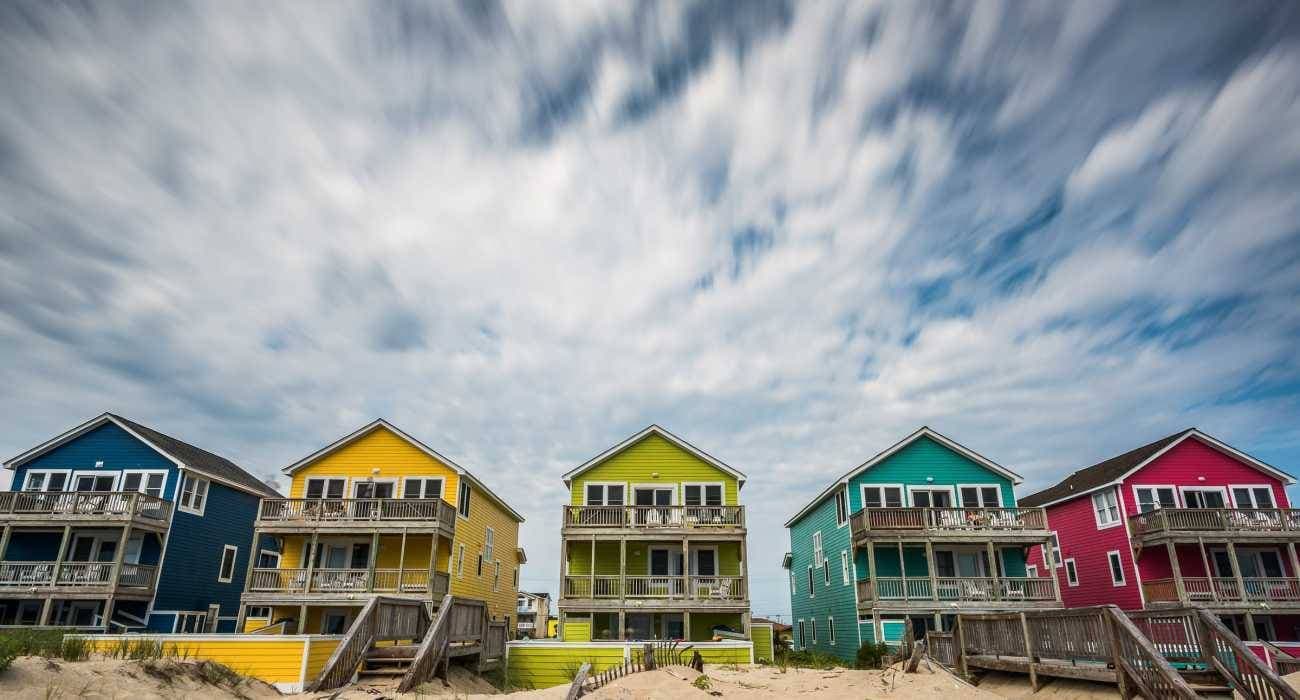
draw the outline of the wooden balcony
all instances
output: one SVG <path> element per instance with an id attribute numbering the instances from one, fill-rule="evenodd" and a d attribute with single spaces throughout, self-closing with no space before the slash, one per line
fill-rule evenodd
<path id="1" fill-rule="evenodd" d="M 1180 599 L 1178 591 L 1178 581 L 1174 578 L 1157 579 L 1143 582 L 1143 593 L 1148 604 L 1202 605 L 1213 608 L 1228 608 L 1259 609 L 1263 603 L 1270 607 L 1282 607 L 1293 610 L 1300 609 L 1300 580 L 1286 577 L 1243 577 L 1240 582 L 1233 577 L 1182 577 L 1184 597 Z"/>
<path id="2" fill-rule="evenodd" d="M 1041 508 L 866 508 L 850 515 L 850 523 L 855 543 L 875 538 L 897 538 L 963 540 L 995 540 L 1040 543 L 1049 536 L 1045 511 Z"/>
<path id="3" fill-rule="evenodd" d="M 1061 603 L 1057 601 L 1053 578 L 1044 577 L 935 577 L 876 577 L 857 581 L 859 607 L 864 610 L 875 608 L 898 609 L 947 609 L 1012 610 L 1061 607 Z"/>
<path id="4" fill-rule="evenodd" d="M 564 575 L 559 605 L 564 606 L 578 604 L 585 608 L 642 608 L 646 609 L 663 608 L 748 608 L 748 601 L 745 576 L 666 576 Z"/>
<path id="5" fill-rule="evenodd" d="M 255 527 L 267 533 L 344 532 L 407 531 L 413 533 L 434 533 L 450 538 L 454 536 L 457 515 L 454 506 L 440 499 L 262 499 Z"/>
<path id="6" fill-rule="evenodd" d="M 425 599 L 438 599 L 449 592 L 450 575 L 445 572 L 430 572 L 426 569 L 376 569 L 372 572 L 366 569 L 314 569 L 310 571 L 304 568 L 254 568 L 244 597 L 245 603 L 254 603 L 260 600 L 363 599 L 373 594 L 382 594 L 390 596 L 409 596 Z"/>
<path id="7" fill-rule="evenodd" d="M 119 568 L 111 562 L 0 561 L 0 596 L 8 598 L 23 597 L 47 597 L 52 594 L 84 596 L 101 596 L 113 593 L 119 596 L 151 596 L 156 584 L 157 566 L 123 563 Z"/>
<path id="8" fill-rule="evenodd" d="M 62 526 L 89 523 L 130 524 L 134 527 L 163 530 L 168 527 L 172 513 L 172 502 L 160 498 L 137 492 L 32 492 L 10 491 L 0 493 L 0 522 L 7 525 Z"/>
<path id="9" fill-rule="evenodd" d="M 1300 540 L 1300 509 L 1208 509 L 1162 508 L 1131 516 L 1129 520 L 1131 536 L 1139 542 L 1166 539 L 1194 541 L 1199 538 L 1214 541 L 1239 540 Z"/>
<path id="10" fill-rule="evenodd" d="M 648 534 L 652 533 L 673 534 L 743 534 L 745 530 L 745 506 L 678 506 L 564 506 L 562 524 L 564 533 L 589 534 L 603 532 Z"/>

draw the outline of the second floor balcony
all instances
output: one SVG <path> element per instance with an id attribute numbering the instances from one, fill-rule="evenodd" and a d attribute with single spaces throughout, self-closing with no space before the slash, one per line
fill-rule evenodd
<path id="1" fill-rule="evenodd" d="M 641 506 L 602 505 L 598 506 L 564 506 L 562 523 L 565 530 L 580 532 L 600 530 L 661 531 L 696 531 L 716 533 L 725 532 L 742 532 L 745 527 L 745 506 L 708 506 L 686 505 Z"/>
<path id="2" fill-rule="evenodd" d="M 0 523 L 43 525 L 48 524 L 66 525 L 87 522 L 104 522 L 123 523 L 130 522 L 134 525 L 155 528 L 165 528 L 171 520 L 172 502 L 140 492 L 37 492 L 12 491 L 0 493 Z"/>
<path id="3" fill-rule="evenodd" d="M 410 595 L 438 599 L 449 591 L 450 575 L 445 572 L 431 572 L 427 569 L 409 569 L 321 568 L 310 570 L 302 568 L 254 568 L 245 595 L 245 599 L 297 597 L 348 598 L 374 593 L 393 595 Z"/>
<path id="4" fill-rule="evenodd" d="M 1300 608 L 1300 579 L 1283 577 L 1224 577 L 1189 576 L 1178 578 L 1166 578 L 1143 581 L 1143 595 L 1149 604 L 1205 605 L 1211 607 L 1259 608 L 1261 604 L 1293 610 Z M 1179 583 L 1182 589 L 1180 598 Z"/>
<path id="5" fill-rule="evenodd" d="M 563 579 L 560 603 L 564 605 L 581 604 L 585 606 L 604 604 L 613 607 L 633 606 L 649 608 L 658 607 L 736 607 L 749 604 L 745 576 L 726 576 L 677 575 L 659 576 L 631 575 L 565 575 Z"/>
<path id="6" fill-rule="evenodd" d="M 857 581 L 859 607 L 866 609 L 876 606 L 918 605 L 922 607 L 950 607 L 973 608 L 1060 607 L 1053 579 L 1045 577 L 928 577 L 875 577 Z"/>
<path id="7" fill-rule="evenodd" d="M 356 498 L 324 499 L 283 498 L 279 499 L 261 499 L 256 526 L 267 531 L 275 532 L 385 529 L 389 528 L 436 532 L 451 537 L 454 533 L 457 515 L 454 506 L 440 499 Z"/>
<path id="8" fill-rule="evenodd" d="M 1220 539 L 1224 537 L 1247 539 L 1300 539 L 1300 509 L 1160 508 L 1129 517 L 1131 535 L 1139 541 L 1149 539 L 1208 536 Z"/>
<path id="9" fill-rule="evenodd" d="M 992 537 L 1003 539 L 1022 539 L 1029 542 L 1039 542 L 1048 537 L 1046 513 L 1043 508 L 942 508 L 888 507 L 861 509 L 849 517 L 855 543 L 876 537 L 936 536 L 984 539 Z"/>
<path id="10" fill-rule="evenodd" d="M 117 565 L 112 562 L 0 561 L 0 595 L 54 593 L 77 594 L 97 594 L 110 592 L 147 594 L 152 592 L 156 584 L 158 566 L 127 563 Z"/>

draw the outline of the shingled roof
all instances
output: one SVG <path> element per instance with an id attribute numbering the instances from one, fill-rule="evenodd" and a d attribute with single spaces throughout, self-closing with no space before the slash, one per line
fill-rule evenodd
<path id="1" fill-rule="evenodd" d="M 1058 483 L 1036 493 L 1017 499 L 1017 505 L 1025 507 L 1036 507 L 1089 492 L 1097 488 L 1113 482 L 1178 440 L 1190 433 L 1195 429 L 1187 429 L 1130 451 L 1076 471 Z"/>
<path id="2" fill-rule="evenodd" d="M 279 498 L 280 494 L 256 477 L 227 459 L 115 414 L 110 415 L 162 450 L 183 463 L 188 468 L 201 474 L 237 484 L 266 497 Z"/>

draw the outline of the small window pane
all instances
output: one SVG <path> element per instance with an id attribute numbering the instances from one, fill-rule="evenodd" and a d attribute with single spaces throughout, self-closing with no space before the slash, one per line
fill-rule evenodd
<path id="1" fill-rule="evenodd" d="M 603 486 L 599 485 L 592 485 L 588 484 L 586 488 L 586 504 L 596 506 L 603 505 Z"/>
<path id="2" fill-rule="evenodd" d="M 980 505 L 979 498 L 979 491 L 974 487 L 962 487 L 960 491 L 961 502 L 963 507 L 977 507 Z"/>
<path id="3" fill-rule="evenodd" d="M 995 487 L 985 487 L 981 489 L 983 503 L 982 504 L 984 507 L 993 508 L 997 507 L 999 502 L 998 493 L 998 489 Z"/>
<path id="4" fill-rule="evenodd" d="M 1254 503 L 1256 508 L 1275 508 L 1271 490 L 1268 488 L 1256 488 L 1254 491 Z"/>
<path id="5" fill-rule="evenodd" d="M 621 485 L 610 485 L 606 487 L 606 505 L 616 506 L 620 506 L 624 504 L 624 487 Z"/>
<path id="6" fill-rule="evenodd" d="M 869 508 L 882 508 L 881 489 L 877 488 L 865 488 L 863 492 L 864 498 L 864 507 Z"/>
<path id="7" fill-rule="evenodd" d="M 137 473 L 132 473 L 125 476 L 123 491 L 133 492 L 134 491 L 139 491 L 142 475 Z"/>
<path id="8" fill-rule="evenodd" d="M 705 497 L 706 501 L 705 505 L 714 506 L 721 506 L 723 501 L 722 492 L 722 487 L 719 485 L 709 485 L 705 487 Z"/>
<path id="9" fill-rule="evenodd" d="M 697 485 L 688 485 L 684 487 L 685 505 L 690 506 L 697 506 L 702 505 L 701 500 L 701 488 Z"/>
<path id="10" fill-rule="evenodd" d="M 902 492 L 901 488 L 895 487 L 889 487 L 884 489 L 884 495 L 885 507 L 892 508 L 902 507 Z"/>

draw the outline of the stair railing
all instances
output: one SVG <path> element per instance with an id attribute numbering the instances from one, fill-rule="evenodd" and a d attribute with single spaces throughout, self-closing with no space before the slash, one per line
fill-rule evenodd
<path id="1" fill-rule="evenodd" d="M 1155 646 L 1117 606 L 1109 605 L 1104 607 L 1108 618 L 1115 655 L 1114 660 L 1117 676 L 1137 687 L 1125 689 L 1124 697 L 1131 697 L 1135 691 L 1147 699 L 1180 698 L 1194 700 L 1199 697 L 1184 678 L 1176 671 Z"/>
<path id="2" fill-rule="evenodd" d="M 446 653 L 449 642 L 449 622 L 452 615 L 451 611 L 455 604 L 455 597 L 448 593 L 443 597 L 437 613 L 423 638 L 414 658 L 399 685 L 399 692 L 406 693 L 430 679 L 438 663 Z"/>
<path id="3" fill-rule="evenodd" d="M 350 681 L 365 656 L 376 640 L 420 639 L 424 633 L 428 620 L 424 605 L 421 601 L 387 598 L 378 595 L 368 601 L 350 627 L 344 638 L 331 655 L 317 680 L 309 687 L 309 693 L 341 687 Z"/>
<path id="4" fill-rule="evenodd" d="M 1217 616 L 1197 605 L 1194 609 L 1200 625 L 1202 651 L 1206 654 L 1206 662 L 1232 683 L 1235 691 L 1248 700 L 1300 700 L 1300 694 L 1282 679 L 1242 643 L 1240 639 L 1227 628 Z"/>

